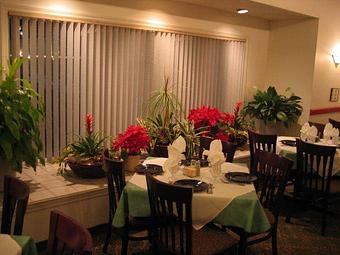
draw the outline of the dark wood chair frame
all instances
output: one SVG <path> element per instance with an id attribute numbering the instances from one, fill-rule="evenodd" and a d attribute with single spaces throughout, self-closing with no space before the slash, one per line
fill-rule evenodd
<path id="1" fill-rule="evenodd" d="M 246 254 L 246 247 L 264 241 L 271 238 L 272 240 L 272 254 L 275 255 L 278 253 L 277 248 L 277 233 L 278 219 L 281 209 L 283 201 L 283 196 L 288 178 L 289 171 L 293 164 L 291 160 L 267 151 L 256 149 L 254 157 L 254 164 L 253 168 L 258 178 L 258 189 L 257 191 L 260 202 L 267 212 L 266 215 L 271 214 L 275 221 L 271 223 L 271 228 L 264 233 L 257 234 L 245 232 L 243 229 L 232 227 L 228 227 L 240 236 L 239 253 L 241 255 Z"/>
<path id="2" fill-rule="evenodd" d="M 225 141 L 221 141 L 222 143 L 222 151 L 226 156 L 226 162 L 232 162 L 234 158 L 235 153 L 237 148 L 237 144 Z M 209 150 L 210 148 L 210 143 L 215 139 L 210 137 L 201 136 L 200 139 L 200 146 L 199 157 L 202 158 L 202 154 L 204 149 Z"/>
<path id="3" fill-rule="evenodd" d="M 46 254 L 53 255 L 69 254 L 82 255 L 91 255 L 93 247 L 92 238 L 88 230 L 79 223 L 70 217 L 56 210 L 52 210 L 50 218 L 50 226 L 48 244 L 48 253 Z"/>
<path id="4" fill-rule="evenodd" d="M 180 254 L 193 255 L 193 244 L 192 239 L 193 235 L 192 220 L 192 203 L 193 191 L 191 187 L 168 184 L 158 180 L 148 173 L 146 176 L 151 214 L 153 219 L 152 232 L 152 254 Z M 230 251 L 236 252 L 236 246 L 226 248 Z M 179 250 L 177 246 L 179 242 Z M 221 231 L 219 229 L 214 231 Z"/>
<path id="5" fill-rule="evenodd" d="M 340 130 L 340 121 L 339 121 L 329 118 L 329 124 L 330 122 L 333 126 L 334 127 Z"/>
<path id="6" fill-rule="evenodd" d="M 126 184 L 124 172 L 123 171 L 124 161 L 120 160 L 113 160 L 108 157 L 108 152 L 107 149 L 104 153 L 104 165 L 106 173 L 108 187 L 109 201 L 109 214 L 107 226 L 107 233 L 105 241 L 103 248 L 103 253 L 107 253 L 107 248 L 111 238 L 113 231 L 120 236 L 122 240 L 122 244 L 121 253 L 123 255 L 127 254 L 128 248 L 128 242 L 131 241 L 152 240 L 151 239 L 150 235 L 151 229 L 150 217 L 130 217 L 128 211 L 128 198 L 126 195 L 124 198 L 124 208 L 126 217 L 125 220 L 125 226 L 120 229 L 113 228 L 112 224 L 113 218 L 117 208 L 120 197 L 123 195 L 123 190 Z M 147 235 L 138 236 L 131 233 L 147 230 Z"/>
<path id="7" fill-rule="evenodd" d="M 257 149 L 269 152 L 276 153 L 277 135 L 275 134 L 262 134 L 254 132 L 255 131 L 248 130 L 249 143 L 250 155 L 250 171 L 252 172 L 253 170 L 255 153 L 256 149 Z"/>
<path id="8" fill-rule="evenodd" d="M 12 224 L 14 214 L 15 212 L 15 219 L 13 235 L 21 235 L 22 233 L 24 218 L 27 207 L 30 190 L 28 185 L 24 182 L 14 177 L 6 175 L 4 177 L 4 194 L 3 201 L 2 214 L 1 233 L 6 234 L 11 234 Z"/>
<path id="9" fill-rule="evenodd" d="M 297 139 L 297 175 L 295 184 L 293 197 L 297 205 L 290 208 L 305 209 L 316 209 L 322 212 L 322 217 L 321 234 L 325 236 L 326 222 L 326 218 L 329 202 L 331 196 L 330 189 L 332 177 L 333 164 L 336 151 L 336 147 L 319 145 L 307 143 Z M 290 219 L 295 210 L 290 209 L 286 218 L 286 222 L 290 222 Z"/>

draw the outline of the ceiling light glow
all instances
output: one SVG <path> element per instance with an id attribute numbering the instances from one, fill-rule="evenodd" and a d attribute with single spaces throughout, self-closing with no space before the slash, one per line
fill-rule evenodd
<path id="1" fill-rule="evenodd" d="M 52 5 L 48 7 L 48 9 L 54 12 L 59 13 L 68 13 L 70 12 L 70 8 L 64 5 Z"/>
<path id="2" fill-rule="evenodd" d="M 159 27 L 163 26 L 164 24 L 164 22 L 158 19 L 154 18 L 151 18 L 147 20 L 147 23 L 152 26 Z"/>
<path id="3" fill-rule="evenodd" d="M 249 12 L 247 9 L 237 9 L 237 13 L 240 14 L 245 14 Z"/>

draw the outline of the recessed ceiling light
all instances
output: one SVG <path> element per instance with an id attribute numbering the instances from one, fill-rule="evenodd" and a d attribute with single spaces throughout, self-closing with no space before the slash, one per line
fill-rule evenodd
<path id="1" fill-rule="evenodd" d="M 237 9 L 237 13 L 239 14 L 243 14 L 248 13 L 248 10 L 246 9 Z"/>

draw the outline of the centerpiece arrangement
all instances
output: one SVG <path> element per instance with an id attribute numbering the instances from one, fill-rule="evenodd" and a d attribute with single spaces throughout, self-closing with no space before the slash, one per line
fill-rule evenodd
<path id="1" fill-rule="evenodd" d="M 77 139 L 73 142 L 67 145 L 58 161 L 59 161 L 59 172 L 63 172 L 67 164 L 74 173 L 80 177 L 85 178 L 100 178 L 105 176 L 105 173 L 103 169 L 103 160 L 102 156 L 104 148 L 104 142 L 107 138 L 101 138 L 100 132 L 94 132 L 94 117 L 90 114 L 86 114 L 85 119 L 86 132 L 85 136 L 77 136 Z"/>
<path id="2" fill-rule="evenodd" d="M 253 127 L 253 123 L 246 120 L 244 115 L 241 113 L 241 109 L 242 103 L 238 102 L 235 106 L 233 113 L 228 113 L 220 111 L 218 108 L 205 106 L 190 110 L 189 114 L 188 119 L 194 123 L 195 129 L 201 128 L 200 134 L 203 136 L 206 136 L 221 140 L 222 141 L 227 141 L 235 143 L 240 146 L 244 144 L 247 140 L 247 130 Z"/>
<path id="3" fill-rule="evenodd" d="M 148 149 L 150 143 L 150 139 L 146 128 L 140 125 L 129 125 L 125 132 L 118 134 L 117 138 L 112 140 L 110 153 L 112 158 L 118 158 L 120 157 L 124 159 L 126 168 L 124 168 L 128 171 L 133 172 L 135 167 L 139 164 L 141 151 Z"/>

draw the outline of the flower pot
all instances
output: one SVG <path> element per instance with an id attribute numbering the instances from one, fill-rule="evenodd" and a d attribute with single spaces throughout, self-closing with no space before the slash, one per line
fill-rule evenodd
<path id="1" fill-rule="evenodd" d="M 16 177 L 18 173 L 10 168 L 10 167 L 6 161 L 0 159 L 0 193 L 2 193 L 4 189 L 4 177 L 5 175 L 9 175 L 13 177 Z"/>
<path id="2" fill-rule="evenodd" d="M 159 157 L 163 157 L 167 158 L 168 156 L 168 144 L 155 144 L 153 151 L 152 156 Z"/>
<path id="3" fill-rule="evenodd" d="M 140 164 L 140 155 L 128 155 L 127 160 L 125 162 L 125 170 L 129 172 L 136 172 L 135 167 Z"/>
<path id="4" fill-rule="evenodd" d="M 103 169 L 103 163 L 102 161 L 98 161 L 94 162 L 90 160 L 81 162 L 79 162 L 71 158 L 66 161 L 68 165 L 74 173 L 78 176 L 82 178 L 92 179 L 101 178 L 105 176 L 105 173 Z"/>

